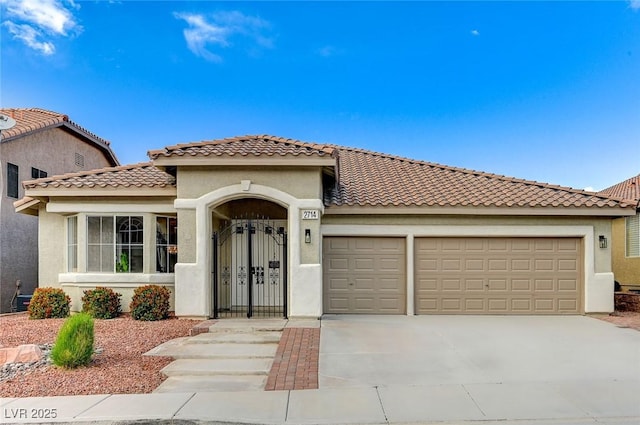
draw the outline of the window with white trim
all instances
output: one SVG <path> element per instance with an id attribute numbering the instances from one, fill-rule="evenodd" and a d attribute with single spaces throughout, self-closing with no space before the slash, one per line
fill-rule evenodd
<path id="1" fill-rule="evenodd" d="M 115 216 L 87 216 L 87 272 L 95 272 L 143 273 L 143 216 Z"/>
<path id="2" fill-rule="evenodd" d="M 67 272 L 78 272 L 78 229 L 77 225 L 78 221 L 78 216 L 67 217 Z"/>
<path id="3" fill-rule="evenodd" d="M 626 217 L 626 257 L 640 257 L 640 213 L 634 216 L 630 217 Z"/>
<path id="4" fill-rule="evenodd" d="M 177 261 L 177 217 L 156 216 L 156 272 L 161 273 L 174 273 L 175 265 Z"/>

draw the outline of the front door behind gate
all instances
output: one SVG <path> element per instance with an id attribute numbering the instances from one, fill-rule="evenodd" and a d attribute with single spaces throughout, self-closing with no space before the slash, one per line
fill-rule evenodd
<path id="1" fill-rule="evenodd" d="M 213 235 L 213 318 L 234 317 L 286 317 L 287 305 L 287 247 L 286 220 L 250 219 L 233 219 L 228 226 Z"/>

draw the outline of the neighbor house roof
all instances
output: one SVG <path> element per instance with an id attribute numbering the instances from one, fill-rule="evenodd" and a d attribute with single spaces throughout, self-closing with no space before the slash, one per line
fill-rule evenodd
<path id="1" fill-rule="evenodd" d="M 598 193 L 601 194 L 623 199 L 629 200 L 635 202 L 640 209 L 640 174 L 603 190 Z"/>
<path id="2" fill-rule="evenodd" d="M 108 161 L 114 166 L 119 165 L 119 161 L 110 146 L 110 142 L 90 132 L 69 119 L 68 115 L 37 108 L 2 108 L 0 113 L 13 118 L 16 122 L 15 126 L 6 130 L 2 130 L 0 140 L 2 142 L 6 142 L 14 140 L 36 132 L 54 128 L 59 128 L 72 133 L 94 146 L 103 152 Z"/>

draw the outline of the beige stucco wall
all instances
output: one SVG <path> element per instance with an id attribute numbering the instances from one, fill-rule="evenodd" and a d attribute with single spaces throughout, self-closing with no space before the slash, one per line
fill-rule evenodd
<path id="1" fill-rule="evenodd" d="M 38 252 L 39 264 L 39 276 L 38 278 L 40 287 L 55 287 L 60 288 L 60 283 L 58 277 L 59 274 L 64 272 L 66 267 L 66 217 L 62 215 L 53 213 L 48 213 L 44 205 L 40 205 L 38 220 L 39 224 L 39 248 Z"/>
<path id="2" fill-rule="evenodd" d="M 625 218 L 614 219 L 612 226 L 612 261 L 615 280 L 622 285 L 640 285 L 640 257 L 631 258 L 626 256 L 626 222 Z"/>
<path id="3" fill-rule="evenodd" d="M 178 167 L 177 180 L 178 198 L 192 199 L 197 198 L 214 190 L 236 184 L 243 180 L 251 180 L 252 184 L 257 184 L 271 187 L 285 192 L 297 198 L 304 199 L 322 198 L 321 177 L 320 168 L 280 167 L 263 167 L 262 169 L 238 167 Z"/>

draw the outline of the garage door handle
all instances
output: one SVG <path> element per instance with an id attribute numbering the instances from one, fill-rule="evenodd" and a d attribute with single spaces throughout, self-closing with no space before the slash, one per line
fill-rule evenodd
<path id="1" fill-rule="evenodd" d="M 352 286 L 355 284 L 352 282 L 350 282 L 349 285 Z"/>

